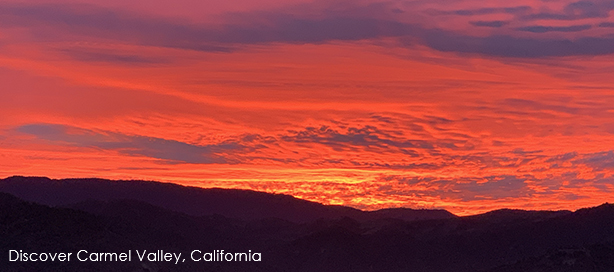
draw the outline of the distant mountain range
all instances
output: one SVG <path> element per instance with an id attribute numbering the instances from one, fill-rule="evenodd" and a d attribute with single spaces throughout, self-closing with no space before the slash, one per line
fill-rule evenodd
<path id="1" fill-rule="evenodd" d="M 183 186 L 175 184 L 146 181 L 116 181 L 101 179 L 51 179 L 44 177 L 27 177 L 15 176 L 0 180 L 0 192 L 8 193 L 28 201 L 51 206 L 65 206 L 88 200 L 109 201 L 128 199 L 140 201 L 169 210 L 196 216 L 217 214 L 236 219 L 251 220 L 266 218 L 277 218 L 295 222 L 310 222 L 321 218 L 326 219 L 348 217 L 361 221 L 365 221 L 386 218 L 392 218 L 406 220 L 440 219 L 456 217 L 450 212 L 443 210 L 418 210 L 402 208 L 396 209 L 386 209 L 375 211 L 363 211 L 349 207 L 324 205 L 310 201 L 298 199 L 288 195 L 276 194 L 245 190 L 213 188 L 209 189 Z"/>
<path id="2" fill-rule="evenodd" d="M 502 272 L 537 271 L 614 271 L 614 205 L 607 204 L 575 211 L 543 211 L 499 210 L 473 216 L 458 217 L 441 210 L 388 209 L 372 212 L 366 212 L 346 207 L 323 205 L 287 196 L 241 190 L 203 189 L 170 184 L 140 181 L 113 181 L 98 179 L 78 179 L 56 180 L 44 178 L 12 177 L 0 181 L 0 233 L 0 271 L 347 271 Z M 120 252 L 140 250 L 179 252 L 188 258 L 192 251 L 259 252 L 262 257 L 260 262 L 188 261 L 177 264 L 165 261 L 93 262 L 9 262 L 9 250 L 21 250 L 25 252 L 75 252 L 82 249 L 92 252 Z"/>

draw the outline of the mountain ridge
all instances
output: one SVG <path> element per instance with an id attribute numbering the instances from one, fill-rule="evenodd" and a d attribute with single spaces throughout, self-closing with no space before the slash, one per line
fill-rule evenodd
<path id="1" fill-rule="evenodd" d="M 159 266 L 159 271 L 312 271 L 393 271 L 460 272 L 480 271 L 497 272 L 548 271 L 586 272 L 591 271 L 613 271 L 614 237 L 611 227 L 614 223 L 614 205 L 606 204 L 554 216 L 552 212 L 524 211 L 504 209 L 478 216 L 454 217 L 446 219 L 405 221 L 398 219 L 376 219 L 372 221 L 359 221 L 348 217 L 336 218 L 322 218 L 311 222 L 297 223 L 271 217 L 245 221 L 218 215 L 194 216 L 166 209 L 136 200 L 85 201 L 76 205 L 51 207 L 27 201 L 7 193 L 0 193 L 0 253 L 16 248 L 32 252 L 76 251 L 83 248 L 99 252 L 118 252 L 130 249 L 160 249 L 188 253 L 195 249 L 209 250 L 222 249 L 232 252 L 254 251 L 263 253 L 263 263 L 211 263 L 187 262 L 179 266 L 162 262 L 147 264 Z M 5 256 L 0 256 L 0 266 L 6 264 L 7 271 L 153 271 L 138 268 L 142 263 L 70 263 L 6 262 Z"/>
<path id="2" fill-rule="evenodd" d="M 322 218 L 328 219 L 348 217 L 361 221 L 376 220 L 386 218 L 400 219 L 408 221 L 455 218 L 455 215 L 445 210 L 426 210 L 403 208 L 384 209 L 373 211 L 364 211 L 346 206 L 328 205 L 296 198 L 292 196 L 240 189 L 204 188 L 152 181 L 132 180 L 111 180 L 95 178 L 71 179 L 52 179 L 45 177 L 35 177 L 13 176 L 0 180 L 0 192 L 6 192 L 28 201 L 51 206 L 65 206 L 89 200 L 103 201 L 129 199 L 137 200 L 170 210 L 196 216 L 219 214 L 232 218 L 251 220 L 273 217 L 279 218 L 293 222 L 309 222 Z"/>
<path id="3" fill-rule="evenodd" d="M 9 193 L 21 199 L 51 206 L 66 206 L 90 200 L 106 201 L 111 200 L 133 199 L 166 209 L 196 216 L 218 214 L 243 220 L 248 220 L 275 217 L 294 222 L 309 222 L 322 218 L 329 219 L 347 217 L 361 221 L 377 220 L 389 218 L 408 221 L 455 218 L 493 218 L 504 221 L 520 219 L 531 219 L 538 220 L 567 215 L 573 212 L 568 210 L 527 210 L 506 208 L 493 210 L 479 214 L 464 216 L 458 216 L 446 210 L 442 209 L 385 208 L 377 210 L 362 210 L 342 205 L 327 205 L 294 197 L 290 195 L 263 192 L 245 189 L 206 188 L 154 181 L 136 180 L 113 180 L 98 178 L 79 178 L 53 179 L 46 177 L 30 177 L 18 175 L 0 179 L 0 192 Z M 229 199 L 239 198 L 245 202 L 240 204 L 236 208 Z M 594 207 L 586 207 L 576 210 L 581 212 Z M 606 202 L 595 207 L 613 205 Z M 208 199 L 211 201 L 197 200 L 198 198 Z"/>

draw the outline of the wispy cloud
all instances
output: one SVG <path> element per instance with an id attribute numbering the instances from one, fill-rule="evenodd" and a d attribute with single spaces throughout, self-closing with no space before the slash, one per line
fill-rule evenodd
<path id="1" fill-rule="evenodd" d="M 517 28 L 517 30 L 522 31 L 524 31 L 536 33 L 557 32 L 577 32 L 587 30 L 592 28 L 592 26 L 590 25 L 575 25 L 573 26 L 529 26 Z"/>
<path id="2" fill-rule="evenodd" d="M 323 126 L 318 128 L 312 127 L 308 127 L 302 131 L 290 131 L 289 135 L 285 135 L 280 139 L 287 141 L 298 143 L 314 143 L 326 145 L 340 149 L 362 147 L 385 148 L 389 147 L 404 148 L 434 149 L 433 144 L 422 140 L 411 140 L 395 137 L 372 126 L 368 126 L 360 128 L 351 127 L 347 129 L 347 132 L 340 132 L 327 126 Z"/>
<path id="3" fill-rule="evenodd" d="M 561 11 L 554 11 L 542 12 L 526 15 L 523 19 L 536 20 L 541 20 L 545 19 L 556 20 L 576 20 L 592 18 L 608 18 L 610 10 L 614 9 L 614 5 L 613 1 L 593 0 L 594 1 L 586 0 L 574 2 L 567 4 Z"/>
<path id="4" fill-rule="evenodd" d="M 61 53 L 65 54 L 78 61 L 91 62 L 98 62 L 111 63 L 123 65 L 144 65 L 165 64 L 169 62 L 169 60 L 158 57 L 151 57 L 134 54 L 128 54 L 120 52 L 113 52 L 106 50 L 98 50 L 78 48 L 67 48 L 59 50 Z"/>
<path id="5" fill-rule="evenodd" d="M 470 21 L 469 23 L 474 26 L 482 27 L 486 27 L 499 28 L 509 24 L 509 22 L 505 21 Z"/>
<path id="6" fill-rule="evenodd" d="M 31 124 L 18 127 L 17 131 L 35 136 L 40 139 L 54 142 L 83 147 L 99 148 L 105 150 L 114 150 L 127 155 L 138 156 L 145 156 L 175 162 L 207 164 L 216 163 L 232 163 L 236 162 L 231 158 L 225 156 L 229 153 L 244 152 L 250 148 L 235 142 L 226 142 L 209 145 L 196 145 L 172 140 L 143 136 L 133 136 L 110 132 L 106 133 L 95 132 L 90 130 L 62 125 L 48 124 Z"/>
<path id="7" fill-rule="evenodd" d="M 527 58 L 554 57 L 585 55 L 604 55 L 614 53 L 614 38 L 610 37 L 586 37 L 574 39 L 556 38 L 543 38 L 545 39 L 515 37 L 508 35 L 497 35 L 482 37 L 461 35 L 446 31 L 441 30 L 432 32 L 426 36 L 425 41 L 428 46 L 439 51 L 449 52 L 470 53 L 502 57 Z"/>
<path id="8" fill-rule="evenodd" d="M 503 14 L 501 13 L 510 14 L 524 14 L 532 10 L 532 6 L 514 6 L 510 7 L 499 7 L 485 8 L 465 9 L 461 9 L 448 11 L 431 9 L 427 10 L 428 13 L 434 15 L 446 15 L 469 16 L 474 16 L 496 14 Z"/>

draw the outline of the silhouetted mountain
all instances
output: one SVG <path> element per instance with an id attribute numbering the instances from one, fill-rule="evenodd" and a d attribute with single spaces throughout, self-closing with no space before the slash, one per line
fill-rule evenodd
<path id="1" fill-rule="evenodd" d="M 476 216 L 430 220 L 408 221 L 393 219 L 361 221 L 346 217 L 335 219 L 321 219 L 301 224 L 279 219 L 270 218 L 248 221 L 228 218 L 220 215 L 194 216 L 168 210 L 138 200 L 91 200 L 55 208 L 23 201 L 11 195 L 0 193 L 0 253 L 0 265 L 3 271 L 434 271 L 447 272 L 483 271 L 496 272 L 536 271 L 613 271 L 614 205 L 607 204 L 574 212 L 529 212 L 509 210 L 496 211 Z M 168 252 L 181 252 L 186 257 L 193 249 L 206 250 L 224 249 L 228 252 L 244 252 L 248 250 L 262 253 L 262 262 L 194 262 L 189 260 L 178 264 L 157 261 L 105 262 L 8 262 L 5 258 L 9 249 L 18 249 L 27 252 L 74 252 L 83 249 L 93 252 L 124 252 L 128 250 L 164 250 Z M 144 265 L 154 269 L 144 270 Z"/>
<path id="2" fill-rule="evenodd" d="M 369 212 L 367 214 L 364 218 L 364 220 L 371 220 L 392 218 L 393 219 L 400 219 L 406 221 L 428 220 L 439 219 L 443 219 L 456 217 L 455 215 L 445 210 L 425 210 L 427 209 L 420 210 L 404 208 L 388 208 Z"/>
<path id="3" fill-rule="evenodd" d="M 381 219 L 386 217 L 407 220 L 438 219 L 456 217 L 452 214 L 443 210 L 390 209 L 371 212 L 365 212 L 348 207 L 324 205 L 280 194 L 272 194 L 247 190 L 225 189 L 214 188 L 210 189 L 183 186 L 175 184 L 146 181 L 115 181 L 100 179 L 64 179 L 58 180 L 41 177 L 27 177 L 15 176 L 0 180 L 0 191 L 12 194 L 28 201 L 51 206 L 64 206 L 90 200 L 107 201 L 123 199 L 130 199 L 144 202 L 170 210 L 196 216 L 218 214 L 228 217 L 246 220 L 252 220 L 273 217 L 295 222 L 309 222 L 322 218 L 335 218 L 348 217 L 363 221 Z"/>
<path id="4" fill-rule="evenodd" d="M 538 221 L 570 214 L 573 212 L 565 210 L 555 211 L 532 211 L 513 209 L 500 209 L 491 211 L 485 213 L 472 216 L 468 216 L 467 218 L 473 218 L 479 220 L 494 222 L 502 222 L 522 220 L 536 220 Z"/>
<path id="5" fill-rule="evenodd" d="M 218 263 L 199 263 L 189 261 L 181 264 L 179 268 L 174 264 L 163 262 L 140 261 L 134 255 L 131 262 L 83 262 L 76 260 L 76 253 L 83 248 L 89 252 L 126 252 L 130 250 L 147 250 L 153 251 L 162 249 L 168 252 L 183 252 L 184 255 L 195 249 L 210 250 L 218 249 L 235 250 L 260 250 L 259 243 L 245 232 L 245 223 L 235 221 L 219 216 L 199 218 L 162 209 L 145 203 L 133 201 L 121 201 L 111 202 L 100 210 L 101 216 L 66 208 L 54 208 L 19 200 L 13 196 L 0 193 L 0 250 L 2 254 L 0 258 L 0 271 L 153 271 L 142 269 L 146 266 L 161 271 L 279 271 L 265 263 L 229 263 L 220 268 Z M 73 252 L 72 262 L 9 262 L 6 258 L 10 249 L 26 252 Z"/>
<path id="6" fill-rule="evenodd" d="M 571 248 L 554 250 L 542 256 L 529 258 L 518 262 L 512 265 L 507 265 L 488 270 L 488 272 L 518 272 L 522 271 L 541 272 L 602 272 L 614 270 L 614 243 L 607 244 L 599 244 L 578 248 Z"/>

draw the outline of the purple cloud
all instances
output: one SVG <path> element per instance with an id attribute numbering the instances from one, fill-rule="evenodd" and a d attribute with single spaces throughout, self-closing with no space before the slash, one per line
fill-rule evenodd
<path id="1" fill-rule="evenodd" d="M 39 139 L 55 142 L 61 144 L 65 144 L 84 147 L 92 147 L 107 150 L 116 150 L 121 153 L 136 156 L 143 156 L 166 160 L 173 162 L 208 164 L 223 163 L 236 163 L 236 161 L 226 156 L 226 153 L 242 153 L 251 149 L 237 142 L 224 142 L 216 144 L 204 145 L 195 145 L 177 141 L 151 137 L 126 135 L 118 133 L 101 133 L 79 128 L 69 126 L 52 124 L 31 124 L 18 127 L 17 131 L 35 136 Z"/>

